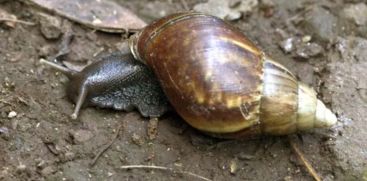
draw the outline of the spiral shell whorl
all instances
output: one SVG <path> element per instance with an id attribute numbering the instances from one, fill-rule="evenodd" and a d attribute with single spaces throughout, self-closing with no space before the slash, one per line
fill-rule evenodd
<path id="1" fill-rule="evenodd" d="M 283 66 L 270 59 L 237 29 L 218 18 L 200 13 L 180 13 L 165 17 L 151 24 L 130 39 L 129 44 L 134 57 L 150 67 L 158 78 L 165 93 L 178 114 L 193 127 L 218 137 L 231 138 L 242 138 L 260 134 L 277 135 L 283 135 L 293 133 L 299 130 L 306 130 L 316 127 L 328 126 L 336 122 L 335 115 L 328 110 L 321 101 L 317 100 L 315 91 L 308 87 L 298 82 L 294 75 Z"/>
<path id="2" fill-rule="evenodd" d="M 337 120 L 335 115 L 316 97 L 316 92 L 308 86 L 302 83 L 297 81 L 295 77 L 284 67 L 268 58 L 267 57 L 264 66 L 264 80 L 263 78 L 264 87 L 262 95 L 261 110 L 261 117 L 262 131 L 264 134 L 277 135 L 281 135 L 293 133 L 297 131 L 305 131 L 314 128 L 324 128 L 329 127 L 336 123 Z"/>
<path id="3" fill-rule="evenodd" d="M 326 108 L 324 104 L 319 100 L 317 100 L 316 112 L 316 116 L 314 126 L 316 128 L 325 128 L 330 127 L 335 124 L 336 124 L 337 120 L 337 118 L 336 116 L 333 112 L 332 113 L 330 109 Z"/>

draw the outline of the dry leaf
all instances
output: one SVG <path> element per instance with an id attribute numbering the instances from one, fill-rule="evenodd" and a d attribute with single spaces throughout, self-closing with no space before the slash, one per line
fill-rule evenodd
<path id="1" fill-rule="evenodd" d="M 132 12 L 116 3 L 111 1 L 105 0 L 50 0 L 23 0 L 25 1 L 41 7 L 56 13 L 61 16 L 65 17 L 71 20 L 82 24 L 102 31 L 111 32 L 123 32 L 127 29 L 134 29 L 134 30 L 143 28 L 146 24 L 145 22 Z"/>

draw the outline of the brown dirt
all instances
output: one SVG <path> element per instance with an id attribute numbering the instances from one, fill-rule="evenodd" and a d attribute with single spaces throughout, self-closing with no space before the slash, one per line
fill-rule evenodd
<path id="1" fill-rule="evenodd" d="M 61 38 L 47 39 L 41 31 L 40 23 L 42 11 L 15 1 L 0 0 L 0 7 L 26 21 L 35 22 L 35 27 L 17 23 L 14 28 L 1 24 L 0 33 L 0 180 L 192 180 L 192 177 L 172 172 L 145 170 L 120 170 L 121 165 L 158 165 L 192 172 L 214 180 L 313 180 L 291 150 L 287 137 L 265 137 L 254 140 L 220 140 L 206 136 L 190 127 L 172 111 L 159 120 L 156 139 L 150 140 L 151 128 L 147 119 L 143 118 L 135 111 L 128 113 L 95 108 L 83 109 L 79 120 L 74 121 L 68 118 L 74 106 L 66 97 L 64 89 L 67 83 L 66 77 L 40 64 L 38 59 L 56 54 Z M 367 96 L 367 50 L 367 25 L 357 26 L 340 12 L 346 7 L 359 1 L 288 1 L 284 0 L 274 1 L 270 8 L 264 0 L 261 4 L 241 19 L 231 23 L 237 26 L 277 61 L 282 63 L 298 76 L 300 80 L 313 86 L 319 94 L 320 98 L 326 102 L 338 116 L 338 125 L 331 129 L 298 134 L 297 144 L 324 180 L 360 180 L 367 179 L 367 128 L 366 120 Z M 76 36 L 72 43 L 72 50 L 66 60 L 82 63 L 89 61 L 98 52 L 115 50 L 122 39 L 120 35 L 97 32 L 91 29 L 60 18 L 64 27 L 70 24 Z M 148 21 L 169 13 L 184 9 L 181 1 L 147 1 L 120 0 L 119 3 L 135 12 Z M 312 34 L 312 40 L 323 48 L 320 54 L 311 58 L 301 58 L 294 52 L 287 54 L 280 49 L 279 43 L 289 37 L 303 37 Z M 312 15 L 325 16 L 321 13 L 305 14 L 301 10 L 322 7 L 331 13 L 337 23 L 333 28 L 336 32 L 325 39 L 322 33 L 310 24 Z M 110 142 L 121 123 L 122 131 L 110 148 L 103 154 L 94 167 L 88 167 L 95 155 Z M 191 8 L 202 1 L 187 0 L 187 5 Z M 14 111 L 18 114 L 12 118 L 8 118 L 10 111 Z M 235 173 L 229 172 L 235 165 Z M 289 22 L 290 19 L 300 23 Z"/>

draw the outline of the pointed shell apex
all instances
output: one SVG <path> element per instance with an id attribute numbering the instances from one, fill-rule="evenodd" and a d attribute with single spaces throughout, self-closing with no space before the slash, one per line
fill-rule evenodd
<path id="1" fill-rule="evenodd" d="M 316 128 L 325 128 L 330 127 L 335 124 L 336 124 L 337 120 L 337 119 L 335 114 L 331 112 L 331 110 L 325 107 L 324 103 L 323 103 L 319 100 L 317 100 L 316 113 L 315 121 L 314 126 Z"/>

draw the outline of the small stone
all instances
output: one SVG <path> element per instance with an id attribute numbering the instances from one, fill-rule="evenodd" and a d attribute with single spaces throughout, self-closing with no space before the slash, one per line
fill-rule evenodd
<path id="1" fill-rule="evenodd" d="M 38 55 L 41 57 L 46 57 L 50 56 L 53 52 L 54 51 L 52 46 L 48 45 L 44 45 L 38 48 Z"/>
<path id="2" fill-rule="evenodd" d="M 157 128 L 158 126 L 158 120 L 157 118 L 153 118 L 149 120 L 148 127 L 148 136 L 150 140 L 154 140 L 157 136 L 158 132 Z"/>
<path id="3" fill-rule="evenodd" d="M 18 168 L 16 168 L 18 172 L 22 172 L 26 170 L 27 168 L 27 166 L 21 163 L 21 164 L 16 167 Z"/>
<path id="4" fill-rule="evenodd" d="M 230 165 L 230 173 L 234 175 L 237 171 L 238 169 L 238 165 L 236 160 L 231 160 Z"/>
<path id="5" fill-rule="evenodd" d="M 354 21 L 355 24 L 359 26 L 362 26 L 367 24 L 367 6 L 366 4 L 361 2 L 362 3 L 355 4 L 348 6 L 344 9 L 344 13 L 346 17 Z"/>
<path id="6" fill-rule="evenodd" d="M 5 77 L 4 80 L 4 87 L 9 89 L 10 90 L 14 90 L 15 86 L 15 82 L 12 81 L 12 79 L 11 81 L 9 77 Z"/>
<path id="7" fill-rule="evenodd" d="M 0 134 L 9 134 L 9 131 L 7 127 L 0 127 Z"/>
<path id="8" fill-rule="evenodd" d="M 69 151 L 67 152 L 62 155 L 60 155 L 60 160 L 63 162 L 71 161 L 75 159 L 75 155 L 76 156 L 74 152 L 71 152 Z"/>
<path id="9" fill-rule="evenodd" d="M 48 15 L 50 14 L 39 13 L 40 21 L 40 27 L 41 32 L 46 39 L 55 39 L 59 38 L 62 33 L 62 27 L 61 29 L 62 22 L 60 18 L 54 16 Z"/>
<path id="10" fill-rule="evenodd" d="M 285 52 L 283 53 L 289 53 L 293 51 L 294 49 L 294 45 L 293 40 L 295 39 L 291 38 L 288 38 L 284 40 L 279 43 L 280 48 Z"/>
<path id="11" fill-rule="evenodd" d="M 307 43 L 311 41 L 312 37 L 309 35 L 304 36 L 302 37 L 302 41 L 303 43 Z"/>
<path id="12" fill-rule="evenodd" d="M 13 111 L 11 111 L 10 113 L 9 111 L 8 118 L 13 118 L 17 116 L 17 112 Z"/>
<path id="13" fill-rule="evenodd" d="M 53 166 L 49 166 L 45 167 L 45 168 L 41 170 L 41 175 L 45 177 L 46 176 L 50 175 L 56 172 L 58 170 Z"/>
<path id="14" fill-rule="evenodd" d="M 134 133 L 132 136 L 132 139 L 133 143 L 139 146 L 143 145 L 144 141 L 142 139 L 138 134 Z"/>
<path id="15" fill-rule="evenodd" d="M 113 176 L 115 174 L 111 172 L 108 172 L 107 175 L 109 177 Z"/>
<path id="16" fill-rule="evenodd" d="M 79 129 L 81 130 L 75 130 L 77 131 L 73 130 L 69 131 L 69 135 L 70 135 L 74 142 L 74 143 L 79 144 L 84 142 L 87 141 L 93 137 L 93 136 L 92 132 L 91 132 L 87 130 Z"/>
<path id="17" fill-rule="evenodd" d="M 0 137 L 4 139 L 5 140 L 9 140 L 10 139 L 10 135 L 9 130 L 7 127 L 0 127 Z"/>
<path id="18" fill-rule="evenodd" d="M 315 36 L 322 41 L 327 42 L 336 38 L 338 29 L 337 28 L 338 23 L 337 18 L 326 9 L 317 6 L 313 8 L 310 11 L 305 14 L 305 20 L 304 18 L 303 28 L 308 32 L 312 33 L 312 36 Z"/>
<path id="19" fill-rule="evenodd" d="M 319 55 L 323 52 L 323 48 L 319 45 L 316 43 L 306 43 L 308 44 L 301 45 L 301 46 L 297 48 L 296 55 L 301 58 L 307 59 L 311 57 L 314 57 Z"/>
<path id="20" fill-rule="evenodd" d="M 37 168 L 44 168 L 46 164 L 46 161 L 40 158 L 35 160 L 37 162 L 37 166 L 36 164 Z"/>

